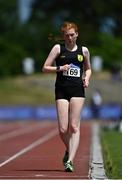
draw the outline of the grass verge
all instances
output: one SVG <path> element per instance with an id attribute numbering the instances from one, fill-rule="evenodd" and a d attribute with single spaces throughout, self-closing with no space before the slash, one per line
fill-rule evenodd
<path id="1" fill-rule="evenodd" d="M 114 130 L 106 130 L 108 131 L 103 130 L 101 136 L 102 145 L 103 149 L 103 155 L 105 167 L 107 176 L 109 177 L 107 178 L 114 179 L 122 179 L 122 133 L 118 131 Z"/>
<path id="2" fill-rule="evenodd" d="M 55 87 L 55 82 L 56 74 L 47 74 L 41 73 L 39 74 L 30 75 L 28 76 L 24 75 L 11 78 L 0 79 L 0 105 L 28 105 L 51 105 L 55 103 L 54 91 Z M 96 88 L 100 90 L 102 95 L 103 100 L 103 104 L 110 103 L 115 103 L 119 104 L 122 102 L 122 98 L 121 93 L 122 85 L 121 81 L 113 81 L 108 73 L 103 72 L 99 74 L 93 74 L 91 78 L 89 87 L 87 88 L 86 89 L 86 97 L 87 97 L 85 102 L 86 104 L 90 104 L 93 93 Z"/>
<path id="3" fill-rule="evenodd" d="M 54 104 L 54 77 L 50 75 L 45 76 L 41 75 L 37 75 L 33 76 L 22 76 L 13 78 L 3 79 L 0 80 L 0 105 L 49 105 Z"/>

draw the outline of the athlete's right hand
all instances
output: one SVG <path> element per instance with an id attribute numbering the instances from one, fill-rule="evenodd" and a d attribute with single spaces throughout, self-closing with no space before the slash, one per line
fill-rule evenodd
<path id="1" fill-rule="evenodd" d="M 61 71 L 67 71 L 70 67 L 70 65 L 68 64 L 64 64 L 66 65 L 60 66 Z"/>

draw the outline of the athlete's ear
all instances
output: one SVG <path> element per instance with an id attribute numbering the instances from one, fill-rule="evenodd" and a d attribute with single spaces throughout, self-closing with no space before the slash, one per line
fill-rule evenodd
<path id="1" fill-rule="evenodd" d="M 76 32 L 76 37 L 78 37 L 78 32 Z"/>

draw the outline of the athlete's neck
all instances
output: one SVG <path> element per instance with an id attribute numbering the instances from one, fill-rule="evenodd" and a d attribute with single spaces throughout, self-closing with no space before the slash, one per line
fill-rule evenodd
<path id="1" fill-rule="evenodd" d="M 77 45 L 76 44 L 74 45 L 69 45 L 65 44 L 66 49 L 70 51 L 76 51 L 77 49 Z"/>

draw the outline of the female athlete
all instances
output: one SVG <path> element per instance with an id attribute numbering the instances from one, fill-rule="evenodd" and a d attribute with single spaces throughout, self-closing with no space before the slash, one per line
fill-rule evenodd
<path id="1" fill-rule="evenodd" d="M 80 117 L 84 102 L 85 98 L 85 88 L 87 88 L 89 84 L 91 73 L 90 54 L 88 48 L 77 44 L 78 32 L 78 28 L 76 24 L 72 22 L 64 22 L 61 28 L 61 32 L 63 37 L 64 43 L 60 44 L 55 44 L 49 54 L 43 66 L 43 72 L 51 73 L 54 72 L 58 75 L 56 76 L 55 89 L 55 96 L 57 113 L 59 128 L 59 133 L 62 140 L 66 148 L 63 160 L 64 167 L 66 172 L 74 172 L 74 159 L 77 152 L 80 139 Z"/>

